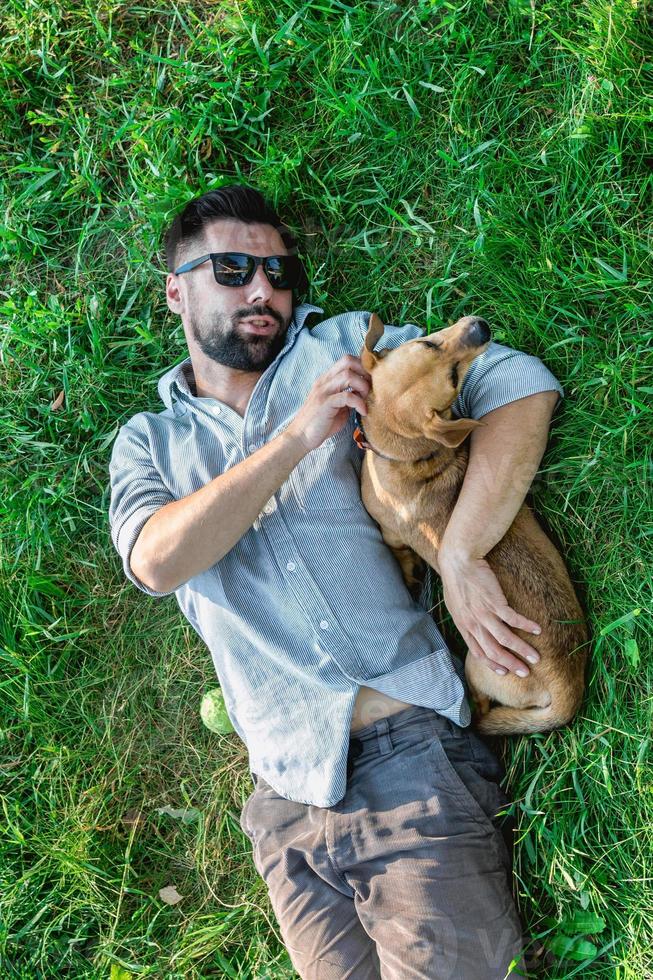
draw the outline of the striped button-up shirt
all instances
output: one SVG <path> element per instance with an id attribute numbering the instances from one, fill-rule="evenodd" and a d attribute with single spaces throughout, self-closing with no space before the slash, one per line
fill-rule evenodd
<path id="1" fill-rule="evenodd" d="M 351 721 L 356 696 L 363 685 L 407 703 L 429 707 L 464 727 L 471 721 L 461 662 L 450 653 L 424 602 L 415 602 L 404 584 L 399 565 L 361 501 L 360 470 L 363 454 L 353 441 L 354 413 L 347 424 L 301 460 L 241 538 L 218 562 L 179 586 L 174 593 L 182 612 L 211 652 L 229 717 L 248 750 L 250 770 L 262 776 L 283 798 L 330 808 L 344 797 Z M 158 381 L 158 392 L 165 407 L 161 412 L 139 412 L 122 426 L 112 448 L 110 519 L 112 540 L 122 559 L 126 576 L 143 592 L 158 597 L 170 594 L 149 589 L 132 572 L 129 555 L 144 524 L 162 506 L 190 495 L 258 449 L 285 429 L 306 399 L 314 381 L 346 353 L 359 356 L 371 314 L 360 311 L 335 315 L 308 328 L 306 318 L 324 310 L 306 303 L 296 308 L 281 351 L 256 382 L 243 417 L 217 398 L 197 397 L 190 357 L 170 369 Z M 455 417 L 479 418 L 498 406 L 536 392 L 563 388 L 539 359 L 493 342 L 471 365 L 452 410 Z M 376 349 L 392 348 L 424 334 L 418 325 L 387 326 Z"/>

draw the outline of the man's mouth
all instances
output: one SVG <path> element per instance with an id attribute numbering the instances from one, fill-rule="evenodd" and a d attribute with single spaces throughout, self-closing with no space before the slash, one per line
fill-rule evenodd
<path id="1" fill-rule="evenodd" d="M 277 328 L 277 322 L 271 317 L 266 316 L 262 317 L 252 317 L 240 320 L 240 323 L 247 328 L 248 332 L 261 335 L 265 335 L 274 332 Z"/>

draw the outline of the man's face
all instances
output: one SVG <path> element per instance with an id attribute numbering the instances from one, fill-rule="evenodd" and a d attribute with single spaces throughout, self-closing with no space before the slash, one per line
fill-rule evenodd
<path id="1" fill-rule="evenodd" d="M 241 287 L 222 286 L 215 281 L 211 261 L 188 272 L 177 276 L 169 274 L 167 280 L 167 298 L 170 309 L 182 316 L 186 333 L 207 357 L 230 368 L 250 372 L 262 372 L 269 366 L 283 346 L 288 326 L 292 317 L 293 291 L 274 289 L 260 265 L 250 283 Z M 183 262 L 210 252 L 236 251 L 261 256 L 287 254 L 287 250 L 278 231 L 270 225 L 260 224 L 249 225 L 234 219 L 217 219 L 205 227 L 204 234 L 179 262 Z M 257 326 L 242 321 L 259 317 L 271 317 L 271 322 Z"/>

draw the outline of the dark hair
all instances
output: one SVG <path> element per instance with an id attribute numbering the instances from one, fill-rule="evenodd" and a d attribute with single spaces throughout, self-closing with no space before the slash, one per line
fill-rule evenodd
<path id="1" fill-rule="evenodd" d="M 278 215 L 259 191 L 244 185 L 230 184 L 208 192 L 190 201 L 174 219 L 164 235 L 167 268 L 170 273 L 177 267 L 180 256 L 194 240 L 200 238 L 207 223 L 220 218 L 233 218 L 248 224 L 255 223 L 269 224 L 278 231 L 289 254 L 298 254 L 297 241 L 288 227 L 282 223 Z M 308 288 L 308 281 L 304 271 L 302 279 L 294 294 L 303 294 Z"/>

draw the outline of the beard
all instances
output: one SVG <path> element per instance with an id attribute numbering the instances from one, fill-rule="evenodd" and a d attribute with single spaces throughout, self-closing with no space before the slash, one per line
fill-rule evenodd
<path id="1" fill-rule="evenodd" d="M 208 317 L 194 316 L 191 325 L 192 334 L 199 348 L 208 358 L 233 369 L 249 372 L 260 372 L 265 370 L 274 360 L 284 345 L 289 322 L 284 324 L 279 314 L 268 309 L 259 308 L 254 310 L 223 314 L 215 313 Z M 270 335 L 245 335 L 239 332 L 238 320 L 257 316 L 271 316 L 278 324 L 277 330 Z"/>

